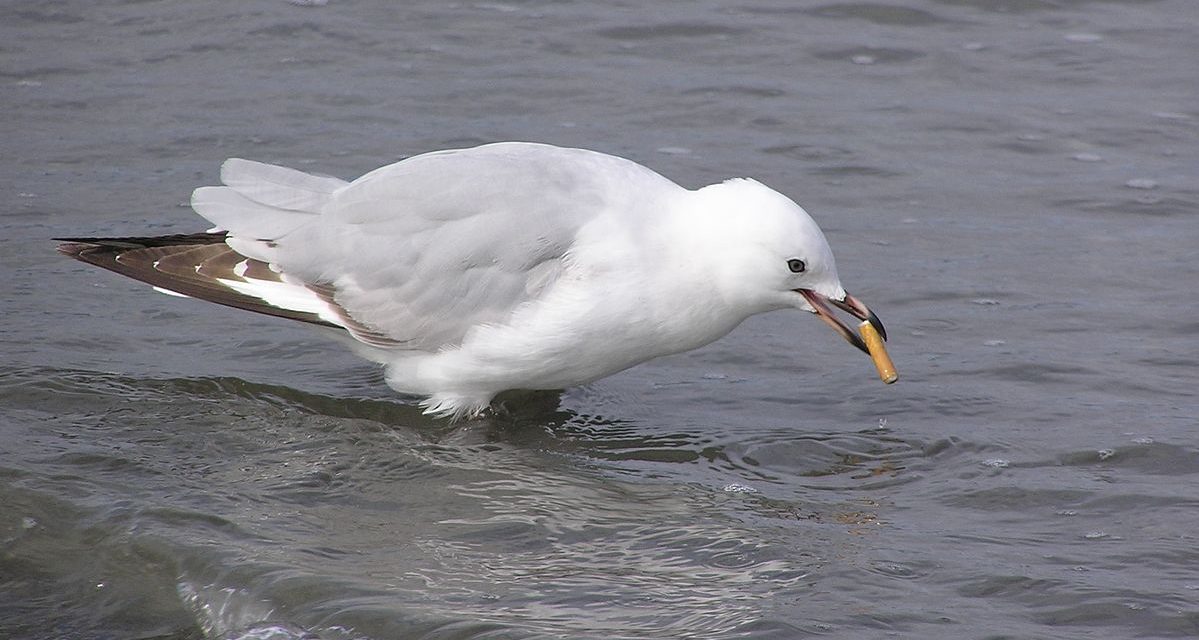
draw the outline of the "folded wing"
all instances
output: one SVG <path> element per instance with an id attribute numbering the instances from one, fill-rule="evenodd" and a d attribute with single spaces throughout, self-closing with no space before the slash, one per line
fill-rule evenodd
<path id="1" fill-rule="evenodd" d="M 582 226 L 605 211 L 628 208 L 607 194 L 637 191 L 610 188 L 612 181 L 666 180 L 634 163 L 602 154 L 523 143 L 503 143 L 470 149 L 433 152 L 380 168 L 351 183 L 251 161 L 231 159 L 222 166 L 222 186 L 196 189 L 193 208 L 217 227 L 209 233 L 149 238 L 73 238 L 59 249 L 79 259 L 146 282 L 167 291 L 261 313 L 345 329 L 358 340 L 377 348 L 434 350 L 458 344 L 473 326 L 504 323 L 519 306 L 534 301 L 569 272 L 571 246 Z"/>

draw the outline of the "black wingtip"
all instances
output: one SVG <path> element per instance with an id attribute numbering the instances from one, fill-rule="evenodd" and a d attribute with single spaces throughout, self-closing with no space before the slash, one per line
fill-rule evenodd
<path id="1" fill-rule="evenodd" d="M 225 244 L 227 233 L 222 231 L 147 237 L 95 237 L 54 238 L 61 243 L 57 248 L 60 253 L 75 259 L 177 294 L 254 312 L 325 326 L 338 327 L 313 312 L 277 307 L 256 296 L 244 294 L 223 284 L 221 273 L 209 273 L 208 269 L 228 269 L 230 278 L 235 274 L 233 265 L 250 260 Z M 259 263 L 259 267 L 265 272 L 271 271 L 265 264 Z"/>
<path id="2" fill-rule="evenodd" d="M 91 243 L 80 242 L 75 240 L 62 238 L 54 238 L 53 240 L 60 242 L 56 248 L 58 252 L 69 257 L 78 258 L 82 252 L 90 248 L 98 246 Z"/>
<path id="3" fill-rule="evenodd" d="M 77 244 L 116 249 L 132 249 L 169 246 L 223 243 L 227 237 L 227 232 L 206 232 L 152 236 L 102 237 L 66 237 L 52 238 L 52 240 L 69 245 Z"/>

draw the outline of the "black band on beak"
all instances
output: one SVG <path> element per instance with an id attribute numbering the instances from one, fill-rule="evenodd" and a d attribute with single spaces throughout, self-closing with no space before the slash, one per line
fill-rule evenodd
<path id="1" fill-rule="evenodd" d="M 879 318 L 860 301 L 847 293 L 845 299 L 841 301 L 829 299 L 832 304 L 849 313 L 860 320 L 868 321 L 875 329 L 885 341 L 888 337 L 885 329 Z"/>
<path id="2" fill-rule="evenodd" d="M 832 299 L 808 289 L 796 289 L 815 310 L 819 318 L 835 330 L 849 343 L 869 355 L 870 351 L 857 332 L 851 329 L 835 316 L 827 304 L 831 303 L 858 319 L 869 322 L 884 340 L 886 340 L 886 331 L 878 317 L 872 312 L 859 300 L 848 294 L 841 300 Z"/>
<path id="3" fill-rule="evenodd" d="M 837 332 L 848 342 L 865 353 L 870 354 L 867 346 L 857 334 L 837 318 L 829 308 L 826 302 L 832 302 L 840 307 L 841 304 L 811 290 L 804 289 L 795 290 L 802 295 L 817 313 L 818 317 Z"/>

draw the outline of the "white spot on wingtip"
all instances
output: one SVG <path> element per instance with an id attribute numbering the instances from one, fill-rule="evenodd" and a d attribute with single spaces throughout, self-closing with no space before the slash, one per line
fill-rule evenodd
<path id="1" fill-rule="evenodd" d="M 334 309 L 310 289 L 303 285 L 284 282 L 274 282 L 248 278 L 237 280 L 217 277 L 216 281 L 232 290 L 247 296 L 257 298 L 274 307 L 304 313 L 310 313 L 326 321 L 344 328 L 344 322 Z"/>
<path id="2" fill-rule="evenodd" d="M 192 298 L 190 296 L 174 291 L 157 286 L 151 287 L 157 292 L 161 293 L 175 297 L 186 298 Z"/>
<path id="3" fill-rule="evenodd" d="M 248 260 L 242 260 L 235 265 L 233 269 L 233 273 L 239 277 L 244 278 L 248 270 Z"/>

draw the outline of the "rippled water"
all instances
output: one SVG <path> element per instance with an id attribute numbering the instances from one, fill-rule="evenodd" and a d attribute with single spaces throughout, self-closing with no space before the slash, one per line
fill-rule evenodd
<path id="1" fill-rule="evenodd" d="M 0 8 L 0 231 L 0 363 L 0 638 L 471 638 L 1159 638 L 1199 636 L 1199 445 L 1199 321 L 1196 317 L 1199 229 L 1199 9 L 1192 1 L 928 0 L 655 3 L 272 1 L 205 3 L 146 1 L 10 3 Z M 821 221 L 837 253 L 844 282 L 886 320 L 902 381 L 885 388 L 865 359 L 804 313 L 762 315 L 708 348 L 648 364 L 584 388 L 508 399 L 502 416 L 456 425 L 430 420 L 387 390 L 376 370 L 300 327 L 164 295 L 54 255 L 51 236 L 195 231 L 204 225 L 181 204 L 232 155 L 351 177 L 407 154 L 508 138 L 590 147 L 635 158 L 690 187 L 749 174 L 795 197 Z"/>

